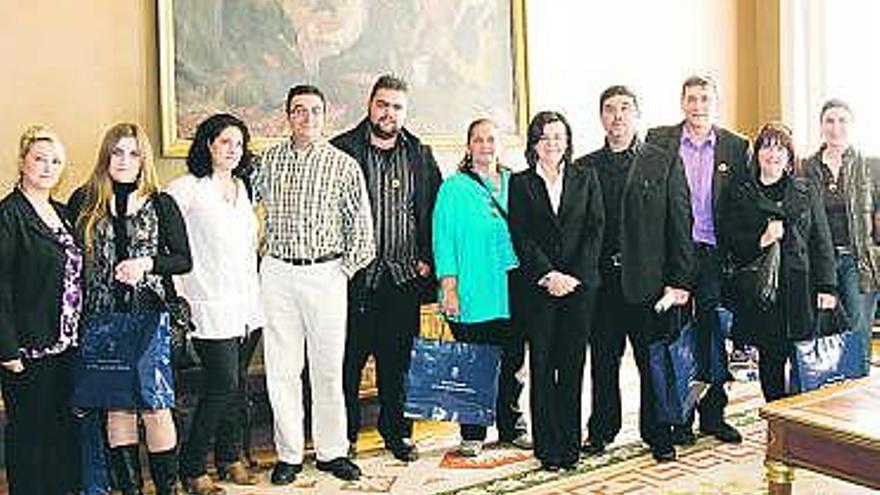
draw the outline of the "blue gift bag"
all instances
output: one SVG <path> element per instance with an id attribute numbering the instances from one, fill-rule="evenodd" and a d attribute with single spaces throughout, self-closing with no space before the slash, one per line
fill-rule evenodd
<path id="1" fill-rule="evenodd" d="M 794 393 L 810 391 L 832 383 L 866 376 L 864 368 L 865 343 L 861 336 L 849 329 L 848 321 L 839 309 L 834 311 L 819 311 L 816 317 L 816 328 L 812 339 L 795 342 L 792 362 L 789 379 L 789 390 Z"/>
<path id="2" fill-rule="evenodd" d="M 411 354 L 411 362 L 406 379 L 405 415 L 409 417 L 440 421 L 449 421 L 477 425 L 492 425 L 495 420 L 495 407 L 498 390 L 498 377 L 500 370 L 500 348 L 493 345 L 415 338 Z"/>
<path id="3" fill-rule="evenodd" d="M 74 380 L 74 389 L 71 402 L 74 407 L 102 409 L 156 409 L 174 407 L 174 387 L 170 353 L 170 332 L 169 315 L 164 312 L 122 313 L 97 314 L 86 319 L 83 328 Z"/>
<path id="4" fill-rule="evenodd" d="M 706 383 L 697 379 L 697 362 L 695 358 L 696 330 L 693 323 L 687 322 L 674 340 L 669 342 L 663 340 L 654 342 L 649 345 L 649 366 L 651 383 L 654 389 L 656 414 L 659 422 L 665 424 L 682 425 L 686 423 L 688 418 L 699 400 L 708 387 Z"/>
<path id="5" fill-rule="evenodd" d="M 722 384 L 728 381 L 732 381 L 733 377 L 729 369 L 729 362 L 726 341 L 730 338 L 734 315 L 731 311 L 719 305 L 715 311 L 717 320 L 717 324 L 714 328 L 715 332 L 711 337 L 709 344 L 709 354 L 706 364 L 709 367 L 703 373 L 706 375 L 699 377 L 703 380 L 711 384 Z"/>

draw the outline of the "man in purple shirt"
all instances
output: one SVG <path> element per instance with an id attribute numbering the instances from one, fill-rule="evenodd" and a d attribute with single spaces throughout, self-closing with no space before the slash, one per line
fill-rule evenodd
<path id="1" fill-rule="evenodd" d="M 728 401 L 724 385 L 730 378 L 727 368 L 727 358 L 723 337 L 720 333 L 717 311 L 722 299 L 722 279 L 727 251 L 718 234 L 719 216 L 724 214 L 720 209 L 726 188 L 737 179 L 748 174 L 749 144 L 746 139 L 717 125 L 718 90 L 713 78 L 696 75 L 685 79 L 681 91 L 681 106 L 685 121 L 676 125 L 651 128 L 646 135 L 646 142 L 657 145 L 679 155 L 683 162 L 690 191 L 693 218 L 692 237 L 696 253 L 694 298 L 697 316 L 697 347 L 698 373 L 701 379 L 710 383 L 711 387 L 698 406 L 700 418 L 699 428 L 702 433 L 711 435 L 724 442 L 739 443 L 742 439 L 741 434 L 724 420 L 724 409 Z M 673 428 L 673 441 L 680 445 L 693 444 L 696 439 L 692 429 L 693 414 L 687 424 Z"/>

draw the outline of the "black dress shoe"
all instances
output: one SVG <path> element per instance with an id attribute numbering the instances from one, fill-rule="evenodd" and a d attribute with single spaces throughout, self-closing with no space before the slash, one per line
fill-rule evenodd
<path id="1" fill-rule="evenodd" d="M 671 462 L 677 460 L 677 455 L 675 449 L 671 444 L 667 446 L 652 446 L 651 451 L 653 458 L 659 463 Z"/>
<path id="2" fill-rule="evenodd" d="M 402 440 L 390 442 L 386 445 L 387 448 L 397 460 L 404 462 L 415 462 L 418 458 L 418 452 L 414 444 L 407 438 L 402 439 Z"/>
<path id="3" fill-rule="evenodd" d="M 330 461 L 316 461 L 316 468 L 321 471 L 329 472 L 338 478 L 347 481 L 353 481 L 359 479 L 361 475 L 361 471 L 359 467 L 349 459 L 346 457 L 339 457 Z"/>
<path id="4" fill-rule="evenodd" d="M 712 425 L 700 426 L 701 433 L 713 436 L 722 442 L 729 443 L 742 443 L 742 435 L 732 426 L 724 421 L 716 425 Z"/>
<path id="5" fill-rule="evenodd" d="M 697 438 L 693 431 L 690 427 L 678 426 L 673 428 L 671 434 L 671 438 L 674 445 L 685 446 L 695 445 Z"/>
<path id="6" fill-rule="evenodd" d="M 603 454 L 605 452 L 606 446 L 605 442 L 599 441 L 589 441 L 581 445 L 581 451 L 586 454 L 590 456 L 595 456 Z"/>
<path id="7" fill-rule="evenodd" d="M 275 485 L 286 485 L 292 483 L 295 479 L 297 474 L 302 471 L 302 464 L 292 464 L 281 461 L 278 461 L 274 467 L 271 476 L 271 483 Z"/>
<path id="8" fill-rule="evenodd" d="M 547 471 L 552 472 L 556 472 L 562 469 L 561 465 L 555 461 L 548 461 L 550 460 L 545 461 L 541 461 L 541 469 Z"/>

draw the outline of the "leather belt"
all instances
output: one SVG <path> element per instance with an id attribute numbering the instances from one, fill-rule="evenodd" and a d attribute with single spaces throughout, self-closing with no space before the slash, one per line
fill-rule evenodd
<path id="1" fill-rule="evenodd" d="M 696 242 L 695 245 L 695 249 L 698 251 L 707 252 L 716 250 L 716 246 L 711 244 L 700 242 Z"/>
<path id="2" fill-rule="evenodd" d="M 279 258 L 280 260 L 295 266 L 304 266 L 329 262 L 343 257 L 340 253 L 331 253 L 329 254 L 323 255 L 316 258 Z"/>
<path id="3" fill-rule="evenodd" d="M 854 255 L 855 253 L 851 246 L 834 246 L 835 255 L 839 256 L 844 255 Z"/>

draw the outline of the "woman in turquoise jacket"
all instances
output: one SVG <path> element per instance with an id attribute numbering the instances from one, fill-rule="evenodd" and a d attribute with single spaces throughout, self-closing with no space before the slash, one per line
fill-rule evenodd
<path id="1" fill-rule="evenodd" d="M 477 119 L 468 126 L 467 150 L 457 173 L 447 178 L 440 188 L 433 215 L 433 244 L 437 276 L 440 282 L 440 305 L 457 341 L 494 344 L 501 347 L 501 368 L 496 406 L 496 422 L 500 441 L 522 448 L 530 448 L 530 443 L 518 404 L 519 395 L 524 385 L 516 376 L 524 361 L 524 341 L 521 332 L 511 327 L 508 274 L 518 266 L 507 224 L 507 203 L 509 171 L 500 165 L 498 155 L 500 145 L 497 127 L 490 119 Z M 477 456 L 481 452 L 486 433 L 486 426 L 462 424 L 460 454 L 467 456 Z"/>

